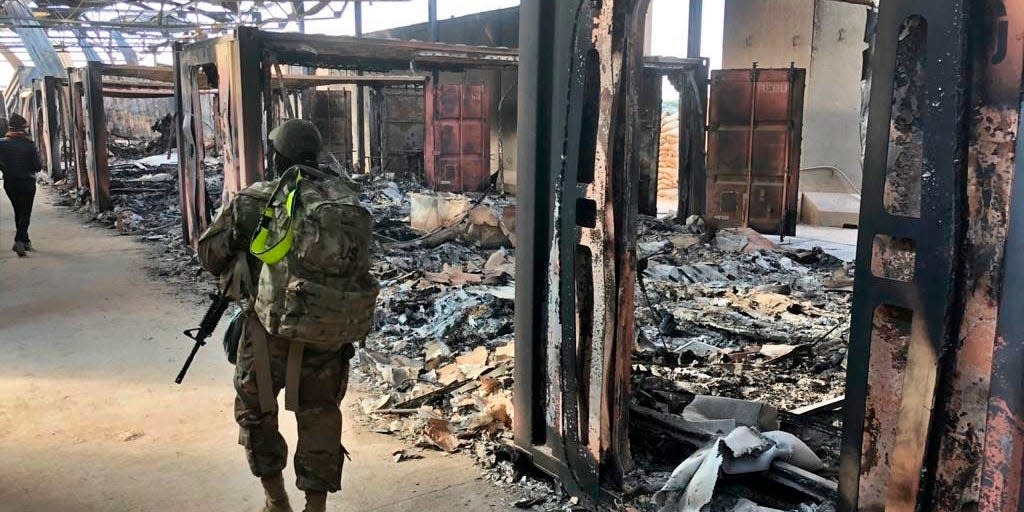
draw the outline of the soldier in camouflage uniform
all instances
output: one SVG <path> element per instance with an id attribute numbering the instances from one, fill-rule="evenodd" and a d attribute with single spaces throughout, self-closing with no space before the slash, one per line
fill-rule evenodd
<path id="1" fill-rule="evenodd" d="M 249 243 L 258 227 L 264 209 L 277 184 L 272 181 L 257 183 L 239 193 L 221 212 L 199 242 L 199 257 L 205 269 L 220 277 L 221 283 L 248 313 L 242 337 L 238 347 L 234 380 L 236 391 L 235 416 L 240 428 L 239 443 L 244 446 L 251 471 L 260 478 L 266 493 L 265 512 L 282 512 L 291 510 L 282 475 L 287 462 L 287 446 L 278 428 L 276 396 L 285 385 L 290 345 L 289 340 L 270 335 L 252 311 L 261 262 L 249 253 Z M 349 362 L 355 351 L 350 343 L 335 350 L 307 346 L 301 359 L 296 412 L 298 439 L 294 461 L 298 488 L 306 493 L 306 512 L 325 511 L 327 493 L 339 491 L 345 450 L 341 443 L 342 419 L 340 404 L 346 392 L 349 373 Z M 319 132 L 310 122 L 289 119 L 270 134 L 278 176 L 295 164 L 314 166 L 322 144 Z"/>

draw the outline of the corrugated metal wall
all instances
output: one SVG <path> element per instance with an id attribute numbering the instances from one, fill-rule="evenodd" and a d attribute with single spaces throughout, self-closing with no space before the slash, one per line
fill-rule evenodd
<path id="1" fill-rule="evenodd" d="M 155 138 L 160 135 L 150 129 L 154 124 L 165 116 L 174 112 L 173 98 L 133 98 L 105 97 L 104 102 L 108 129 L 110 136 L 146 140 Z M 214 95 L 204 94 L 201 98 L 205 145 L 210 146 L 214 144 L 214 129 L 213 110 L 215 106 Z"/>
<path id="2" fill-rule="evenodd" d="M 112 136 L 139 139 L 149 139 L 157 135 L 150 128 L 159 120 L 174 111 L 174 103 L 173 98 L 118 98 L 105 97 L 104 102 L 106 113 L 108 130 Z"/>
<path id="3" fill-rule="evenodd" d="M 435 90 L 429 87 L 426 100 L 428 117 L 433 127 L 427 131 L 425 144 L 427 181 L 434 189 L 453 192 L 486 191 L 490 177 L 488 88 L 484 85 L 445 84 Z"/>
<path id="4" fill-rule="evenodd" d="M 408 177 L 417 177 L 422 175 L 424 170 L 424 128 L 425 124 L 424 87 L 388 87 L 378 89 L 373 92 L 371 104 L 371 117 L 376 128 L 371 129 L 371 150 L 375 165 L 379 165 L 383 172 L 391 172 Z"/>
<path id="5" fill-rule="evenodd" d="M 802 129 L 804 88 L 806 73 L 802 68 L 785 69 L 751 69 L 717 70 L 712 73 L 707 163 L 707 221 L 714 226 L 748 226 L 765 233 L 783 233 L 790 236 L 795 235 L 795 224 Z"/>

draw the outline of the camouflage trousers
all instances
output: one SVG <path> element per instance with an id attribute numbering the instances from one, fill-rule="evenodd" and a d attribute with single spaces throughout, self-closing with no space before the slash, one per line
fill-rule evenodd
<path id="1" fill-rule="evenodd" d="M 300 490 L 316 492 L 334 492 L 340 489 L 345 450 L 341 443 L 342 419 L 340 404 L 347 390 L 350 360 L 354 353 L 353 345 L 344 345 L 340 350 L 320 350 L 307 346 L 302 359 L 296 414 L 298 438 L 294 459 L 297 486 Z M 257 319 L 250 318 L 246 327 L 247 333 L 239 344 L 234 382 L 236 390 L 235 417 L 240 427 L 239 443 L 244 446 L 252 473 L 258 477 L 271 476 L 279 473 L 286 467 L 288 450 L 285 440 L 279 431 L 277 406 L 268 411 L 261 410 L 253 338 L 248 332 L 253 328 L 264 329 Z M 277 396 L 285 384 L 288 355 L 291 344 L 288 340 L 266 335 L 273 386 L 273 396 Z"/>

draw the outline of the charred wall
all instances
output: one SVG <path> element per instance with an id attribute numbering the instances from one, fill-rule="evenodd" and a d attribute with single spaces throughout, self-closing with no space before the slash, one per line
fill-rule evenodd
<path id="1" fill-rule="evenodd" d="M 111 136 L 132 139 L 146 139 L 151 138 L 155 135 L 150 128 L 158 121 L 174 111 L 174 101 L 172 97 L 162 98 L 120 98 L 104 97 L 104 104 L 107 114 L 107 125 Z"/>
<path id="2" fill-rule="evenodd" d="M 106 112 L 107 127 L 111 137 L 139 140 L 147 140 L 159 137 L 159 133 L 152 130 L 153 126 L 167 115 L 173 114 L 175 107 L 173 97 L 161 98 L 139 98 L 105 97 L 103 101 Z M 207 128 L 204 132 L 206 145 L 210 147 L 213 143 L 213 110 L 215 103 L 213 95 L 203 95 L 201 99 L 203 124 Z"/>

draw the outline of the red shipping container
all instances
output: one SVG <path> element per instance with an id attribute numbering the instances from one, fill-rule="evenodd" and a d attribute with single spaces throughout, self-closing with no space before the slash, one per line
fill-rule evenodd
<path id="1" fill-rule="evenodd" d="M 435 87 L 428 85 L 426 89 L 426 118 L 427 126 L 425 143 L 426 177 L 428 185 L 437 191 L 456 192 L 481 192 L 487 189 L 490 179 L 490 152 L 489 95 L 486 85 L 447 84 Z"/>

